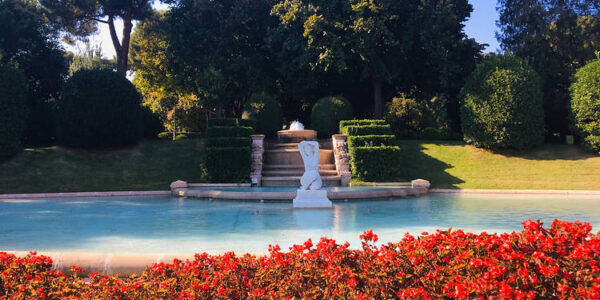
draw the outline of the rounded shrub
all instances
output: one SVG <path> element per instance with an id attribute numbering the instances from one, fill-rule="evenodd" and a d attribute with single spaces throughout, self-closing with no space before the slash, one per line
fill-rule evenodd
<path id="1" fill-rule="evenodd" d="M 313 107 L 310 118 L 311 122 L 311 128 L 317 131 L 319 136 L 324 137 L 330 137 L 332 135 L 337 133 L 339 127 L 340 121 L 352 119 L 353 115 L 353 111 L 351 103 L 345 98 L 337 96 L 331 96 L 329 97 L 325 97 L 318 100 Z"/>
<path id="2" fill-rule="evenodd" d="M 478 65 L 475 70 L 467 79 L 464 87 L 461 92 L 461 113 L 462 129 L 465 141 L 478 147 L 495 149 L 508 148 L 526 149 L 543 143 L 544 133 L 544 121 L 542 92 L 540 79 L 536 72 L 524 61 L 512 55 L 491 55 L 484 58 L 483 62 Z"/>
<path id="3" fill-rule="evenodd" d="M 59 104 L 59 113 L 58 136 L 60 143 L 67 146 L 80 147 L 113 147 L 134 144 L 140 141 L 143 133 L 142 124 L 142 116 L 141 97 L 131 82 L 124 77 L 110 70 L 79 70 L 68 81 Z"/>
<path id="4" fill-rule="evenodd" d="M 21 72 L 7 65 L 0 64 L 0 161 L 4 160 L 18 152 L 21 147 L 21 141 L 26 125 L 26 116 L 27 112 L 26 107 L 27 96 L 28 90 L 25 77 Z"/>
<path id="5" fill-rule="evenodd" d="M 570 88 L 571 98 L 570 106 L 572 123 L 575 131 L 581 138 L 584 145 L 594 151 L 600 152 L 600 58 L 589 63 L 578 70 L 573 78 L 573 82 Z"/>
<path id="6" fill-rule="evenodd" d="M 394 97 L 386 106 L 385 119 L 387 123 L 391 125 L 393 130 L 397 137 L 402 138 L 406 138 L 406 132 L 411 131 L 416 132 L 421 130 L 425 125 L 425 107 L 414 98 L 410 98 L 403 94 L 398 97 Z"/>
<path id="7" fill-rule="evenodd" d="M 271 138 L 275 137 L 277 131 L 281 130 L 283 122 L 283 113 L 280 104 L 274 99 L 265 95 L 252 97 L 246 104 L 242 117 L 242 119 L 246 119 L 255 120 L 256 124 L 256 128 L 255 129 L 256 133 L 264 134 L 268 137 Z"/>

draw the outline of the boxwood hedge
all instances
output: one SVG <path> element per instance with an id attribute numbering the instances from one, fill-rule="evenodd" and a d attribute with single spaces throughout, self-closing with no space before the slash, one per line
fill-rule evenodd
<path id="1" fill-rule="evenodd" d="M 353 177 L 365 181 L 387 181 L 395 179 L 398 176 L 400 168 L 400 148 L 396 146 L 380 146 L 376 147 L 349 147 L 350 162 L 352 169 Z"/>

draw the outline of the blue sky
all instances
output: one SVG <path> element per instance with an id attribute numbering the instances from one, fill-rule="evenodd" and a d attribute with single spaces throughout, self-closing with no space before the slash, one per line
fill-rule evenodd
<path id="1" fill-rule="evenodd" d="M 475 38 L 477 42 L 489 44 L 484 52 L 493 52 L 497 50 L 499 46 L 495 36 L 496 27 L 495 23 L 498 18 L 496 7 L 497 0 L 469 0 L 474 9 L 469 20 L 465 24 L 465 31 L 469 37 Z M 98 34 L 90 38 L 93 44 L 101 45 L 104 57 L 110 58 L 115 55 L 107 25 L 105 24 L 100 24 L 100 30 Z M 160 4 L 155 0 L 155 7 L 164 9 L 167 6 Z M 117 21 L 117 31 L 120 35 L 122 28 L 122 24 Z M 77 48 L 67 47 L 70 51 L 76 51 Z M 82 49 L 81 44 L 78 48 Z"/>
<path id="2" fill-rule="evenodd" d="M 488 52 L 494 52 L 500 47 L 495 37 L 495 32 L 497 28 L 495 23 L 498 19 L 498 15 L 496 9 L 497 0 L 468 0 L 473 6 L 473 11 L 470 18 L 465 25 L 465 31 L 469 37 L 475 38 L 476 42 L 489 44 L 485 51 Z"/>

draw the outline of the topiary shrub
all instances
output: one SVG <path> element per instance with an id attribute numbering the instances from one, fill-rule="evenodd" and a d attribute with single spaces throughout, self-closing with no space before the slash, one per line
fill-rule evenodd
<path id="1" fill-rule="evenodd" d="M 580 136 L 584 146 L 596 152 L 600 152 L 600 58 L 589 63 L 577 71 L 573 78 L 573 82 L 570 88 L 571 98 L 570 106 L 572 123 L 574 131 Z"/>
<path id="2" fill-rule="evenodd" d="M 544 133 L 544 118 L 540 78 L 537 74 L 527 63 L 512 55 L 491 55 L 484 58 L 483 62 L 477 66 L 474 72 L 468 77 L 460 95 L 461 101 L 461 113 L 462 129 L 465 141 L 478 147 L 497 149 L 498 148 L 512 148 L 523 149 L 532 147 L 543 143 Z"/>
<path id="3" fill-rule="evenodd" d="M 349 148 L 355 147 L 374 146 L 394 146 L 396 142 L 394 135 L 369 135 L 365 136 L 349 136 L 347 139 L 347 144 Z"/>
<path id="4" fill-rule="evenodd" d="M 251 169 L 251 147 L 207 147 L 205 150 L 205 166 L 207 170 L 208 178 L 209 182 L 215 182 L 219 183 L 228 182 L 247 182 L 250 175 Z"/>
<path id="5" fill-rule="evenodd" d="M 343 134 L 350 136 L 374 135 L 393 135 L 390 125 L 367 125 L 347 126 L 343 128 Z"/>
<path id="6" fill-rule="evenodd" d="M 349 147 L 349 151 L 350 163 L 353 177 L 365 181 L 388 181 L 396 179 L 400 172 L 401 163 L 400 148 L 396 146 L 379 146 L 373 147 L 368 146 L 364 147 Z"/>
<path id="7" fill-rule="evenodd" d="M 206 133 L 206 137 L 210 138 L 219 137 L 248 137 L 254 133 L 254 129 L 251 127 L 244 127 L 222 126 L 215 126 L 211 127 L 208 127 Z"/>
<path id="8" fill-rule="evenodd" d="M 73 75 L 67 83 L 59 103 L 59 111 L 58 134 L 59 142 L 63 145 L 75 147 L 112 147 L 135 144 L 141 139 L 143 133 L 142 126 L 142 118 L 141 97 L 131 82 L 124 77 L 110 70 L 80 70 Z"/>
<path id="9" fill-rule="evenodd" d="M 227 147 L 251 147 L 252 143 L 252 139 L 249 137 L 220 137 L 216 138 L 207 138 L 205 141 L 205 146 L 208 147 L 222 147 L 220 148 Z"/>
<path id="10" fill-rule="evenodd" d="M 241 119 L 248 119 L 256 121 L 256 133 L 265 134 L 266 137 L 273 138 L 276 136 L 276 132 L 282 128 L 283 120 L 283 113 L 281 107 L 277 101 L 270 97 L 262 95 L 254 97 L 247 102 Z"/>
<path id="11" fill-rule="evenodd" d="M 370 120 L 368 119 L 363 119 L 361 120 L 343 120 L 339 122 L 339 132 L 341 133 L 346 132 L 344 128 L 349 126 L 370 125 L 385 125 L 387 124 L 385 120 L 375 119 Z"/>
<path id="12" fill-rule="evenodd" d="M 19 71 L 7 65 L 0 64 L 0 162 L 5 160 L 19 151 L 21 147 L 21 142 L 27 121 L 27 112 L 26 105 L 28 89 L 24 75 Z"/>
<path id="13" fill-rule="evenodd" d="M 351 119 L 353 116 L 353 111 L 351 103 L 347 99 L 338 96 L 336 97 L 331 96 L 329 97 L 325 97 L 318 100 L 313 107 L 310 117 L 311 123 L 311 128 L 317 131 L 320 137 L 330 137 L 337 132 L 340 121 Z"/>

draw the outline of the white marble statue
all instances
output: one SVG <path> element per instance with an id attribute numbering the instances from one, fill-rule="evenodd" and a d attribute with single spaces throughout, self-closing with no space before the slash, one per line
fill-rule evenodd
<path id="1" fill-rule="evenodd" d="M 304 130 L 304 126 L 301 122 L 297 121 L 293 121 L 290 126 L 289 130 L 296 131 L 300 130 Z"/>
<path id="2" fill-rule="evenodd" d="M 301 190 L 319 190 L 322 186 L 322 181 L 319 172 L 319 147 L 318 142 L 312 141 L 301 141 L 298 146 L 300 153 L 303 159 L 304 163 L 305 171 L 301 179 Z"/>

